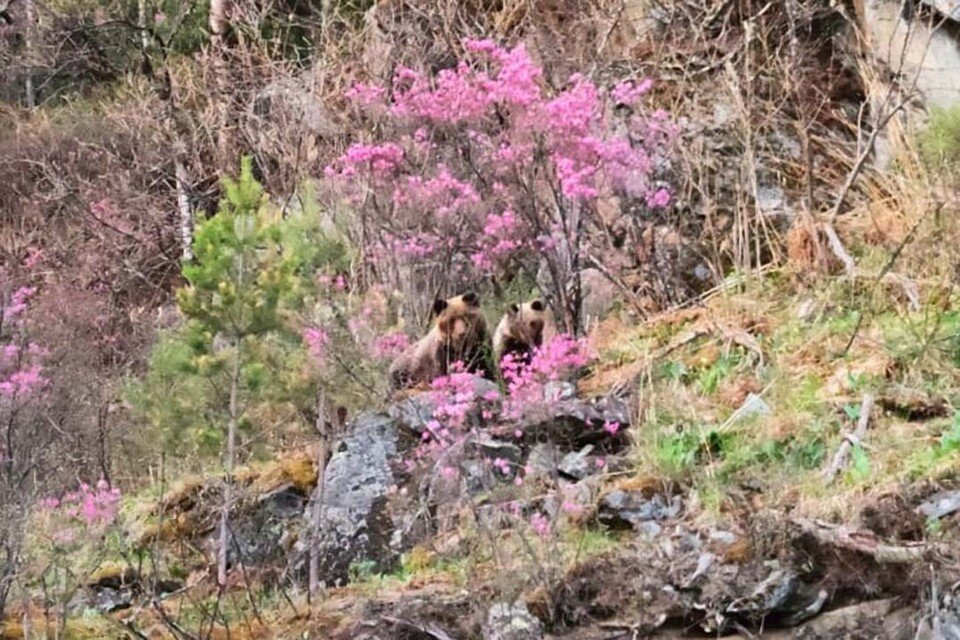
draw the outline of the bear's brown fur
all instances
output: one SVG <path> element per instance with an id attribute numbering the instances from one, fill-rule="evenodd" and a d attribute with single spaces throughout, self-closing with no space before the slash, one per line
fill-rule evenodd
<path id="1" fill-rule="evenodd" d="M 511 304 L 502 318 L 495 331 L 493 341 L 493 351 L 495 361 L 499 367 L 502 358 L 508 353 L 521 362 L 528 363 L 534 350 L 542 345 L 545 331 L 549 318 L 549 314 L 543 301 L 537 299 L 532 301 L 520 304 Z"/>
<path id="2" fill-rule="evenodd" d="M 468 372 L 480 374 L 492 379 L 492 368 L 489 361 L 490 346 L 487 325 L 479 307 L 479 297 L 471 292 L 445 300 L 435 299 L 432 314 L 434 318 L 432 327 L 428 334 L 405 350 L 390 367 L 389 374 L 391 389 L 396 390 L 429 383 L 436 378 L 447 374 L 451 364 L 460 361 Z"/>

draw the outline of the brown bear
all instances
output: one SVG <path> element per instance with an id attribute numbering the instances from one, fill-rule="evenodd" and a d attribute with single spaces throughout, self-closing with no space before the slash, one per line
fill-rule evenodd
<path id="1" fill-rule="evenodd" d="M 537 299 L 526 303 L 510 305 L 494 332 L 493 344 L 494 359 L 499 367 L 502 358 L 508 353 L 521 362 L 528 364 L 534 350 L 542 345 L 549 314 L 543 301 Z"/>
<path id="2" fill-rule="evenodd" d="M 473 291 L 446 300 L 436 299 L 432 308 L 433 326 L 427 335 L 407 348 L 392 364 L 389 370 L 390 389 L 397 390 L 429 383 L 436 378 L 447 374 L 451 364 L 461 362 L 467 371 L 489 378 L 493 377 L 489 360 L 490 346 L 487 325 L 479 307 L 479 297 Z"/>

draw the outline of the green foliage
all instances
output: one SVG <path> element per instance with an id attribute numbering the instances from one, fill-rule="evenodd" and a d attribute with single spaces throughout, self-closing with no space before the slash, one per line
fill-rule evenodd
<path id="1" fill-rule="evenodd" d="M 942 433 L 936 444 L 915 454 L 911 459 L 910 474 L 914 478 L 929 474 L 934 469 L 941 465 L 947 464 L 954 459 L 960 457 L 960 411 L 953 416 L 952 421 Z"/>
<path id="2" fill-rule="evenodd" d="M 740 361 L 741 357 L 740 352 L 735 350 L 721 356 L 709 366 L 700 370 L 697 374 L 697 380 L 698 386 L 702 394 L 707 395 L 711 395 L 715 393 L 721 382 L 727 378 L 733 372 Z"/>
<path id="3" fill-rule="evenodd" d="M 281 297 L 293 290 L 300 261 L 295 256 L 283 255 L 279 245 L 281 235 L 262 189 L 253 177 L 250 159 L 243 160 L 239 181 L 225 180 L 225 196 L 216 215 L 197 225 L 193 246 L 195 259 L 182 269 L 189 284 L 178 292 L 177 300 L 181 311 L 205 333 L 220 333 L 228 337 L 233 347 L 247 337 L 277 329 L 281 323 L 278 309 Z"/>
<path id="4" fill-rule="evenodd" d="M 871 474 L 871 464 L 864 448 L 859 444 L 855 444 L 851 449 L 851 462 L 849 470 L 847 474 L 850 482 L 854 484 L 859 484 L 864 482 L 870 478 Z"/>
<path id="5" fill-rule="evenodd" d="M 217 452 L 223 436 L 232 371 L 238 365 L 240 405 L 248 409 L 237 420 L 241 433 L 251 433 L 259 426 L 254 416 L 269 412 L 266 407 L 293 406 L 301 413 L 314 402 L 315 391 L 302 373 L 306 357 L 299 336 L 301 314 L 314 295 L 313 273 L 331 264 L 340 265 L 349 260 L 346 244 L 319 231 L 315 209 L 307 208 L 301 213 L 282 220 L 252 175 L 250 159 L 244 159 L 238 180 L 225 180 L 225 195 L 216 214 L 196 226 L 193 245 L 194 259 L 182 269 L 187 283 L 176 295 L 185 322 L 177 330 L 161 336 L 152 353 L 146 377 L 132 386 L 128 396 L 168 450 L 184 455 Z"/>
<path id="6" fill-rule="evenodd" d="M 930 120 L 927 127 L 919 136 L 920 149 L 923 160 L 930 168 L 944 168 L 955 167 L 960 158 L 960 107 L 955 106 L 948 109 L 936 108 L 932 110 Z"/>

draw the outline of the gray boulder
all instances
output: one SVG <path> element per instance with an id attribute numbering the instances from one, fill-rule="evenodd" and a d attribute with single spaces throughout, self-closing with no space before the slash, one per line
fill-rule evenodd
<path id="1" fill-rule="evenodd" d="M 398 560 L 396 548 L 391 545 L 391 538 L 396 528 L 388 508 L 388 498 L 396 482 L 392 463 L 398 452 L 398 429 L 395 421 L 385 414 L 363 413 L 350 423 L 326 467 L 324 476 L 325 482 L 321 505 L 321 526 L 319 545 L 321 576 L 328 585 L 345 583 L 352 564 L 361 562 L 379 572 L 389 572 Z"/>
<path id="2" fill-rule="evenodd" d="M 522 601 L 513 604 L 499 603 L 492 606 L 488 614 L 483 636 L 487 640 L 539 640 L 544 637 L 542 625 L 539 619 L 532 615 Z"/>

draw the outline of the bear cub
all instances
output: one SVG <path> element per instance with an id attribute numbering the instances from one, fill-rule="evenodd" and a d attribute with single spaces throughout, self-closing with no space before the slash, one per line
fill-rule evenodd
<path id="1" fill-rule="evenodd" d="M 495 330 L 493 341 L 493 351 L 495 361 L 499 367 L 502 358 L 507 354 L 511 354 L 518 361 L 528 365 L 534 350 L 543 344 L 544 332 L 548 318 L 548 312 L 543 301 L 539 299 L 517 305 L 516 303 L 510 305 Z"/>
<path id="2" fill-rule="evenodd" d="M 492 368 L 489 361 L 489 334 L 486 322 L 479 307 L 479 298 L 476 293 L 470 292 L 446 300 L 436 299 L 432 311 L 433 324 L 427 335 L 408 347 L 394 362 L 389 369 L 390 384 L 393 391 L 429 383 L 436 378 L 448 374 L 451 363 L 462 362 L 466 371 L 492 378 Z"/>

